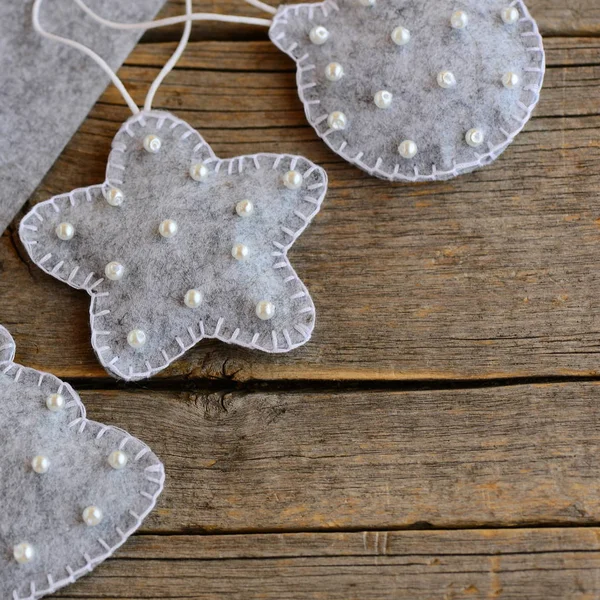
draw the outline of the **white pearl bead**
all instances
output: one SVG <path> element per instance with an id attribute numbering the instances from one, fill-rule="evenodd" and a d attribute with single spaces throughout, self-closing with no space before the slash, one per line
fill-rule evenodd
<path id="1" fill-rule="evenodd" d="M 411 38 L 411 34 L 409 30 L 401 26 L 397 26 L 392 32 L 391 37 L 394 43 L 400 46 L 408 44 Z"/>
<path id="2" fill-rule="evenodd" d="M 286 173 L 283 177 L 283 183 L 285 187 L 291 190 L 297 190 L 302 187 L 303 179 L 302 175 L 298 171 L 292 170 Z"/>
<path id="3" fill-rule="evenodd" d="M 359 4 L 365 7 L 370 7 L 375 6 L 376 2 L 376 0 L 359 0 Z"/>
<path id="4" fill-rule="evenodd" d="M 504 87 L 508 89 L 512 89 L 519 85 L 520 77 L 516 73 L 512 72 L 508 72 L 503 75 L 502 80 Z"/>
<path id="5" fill-rule="evenodd" d="M 501 17 L 505 24 L 513 24 L 517 22 L 519 18 L 519 12 L 516 7 L 512 6 L 513 7 L 508 7 L 504 8 L 501 12 Z"/>
<path id="6" fill-rule="evenodd" d="M 184 299 L 184 302 L 186 306 L 193 309 L 197 308 L 201 305 L 203 298 L 202 294 L 199 290 L 195 289 L 191 289 L 186 292 Z"/>
<path id="7" fill-rule="evenodd" d="M 398 146 L 398 151 L 401 156 L 406 159 L 411 159 L 417 154 L 418 150 L 417 144 L 411 140 L 405 140 Z"/>
<path id="8" fill-rule="evenodd" d="M 248 257 L 249 251 L 248 247 L 242 244 L 237 244 L 233 246 L 231 253 L 233 257 L 238 260 L 243 260 Z"/>
<path id="9" fill-rule="evenodd" d="M 467 27 L 468 23 L 468 16 L 466 12 L 460 10 L 453 13 L 451 17 L 451 24 L 452 28 L 457 29 L 463 29 Z"/>
<path id="10" fill-rule="evenodd" d="M 96 526 L 100 524 L 103 518 L 103 514 L 100 508 L 94 506 L 90 506 L 85 508 L 82 514 L 83 521 L 87 526 L 92 527 Z"/>
<path id="11" fill-rule="evenodd" d="M 253 203 L 249 200 L 242 200 L 236 204 L 236 213 L 241 217 L 247 217 L 251 215 L 253 211 Z"/>
<path id="12" fill-rule="evenodd" d="M 481 145 L 484 141 L 484 134 L 480 129 L 473 128 L 467 132 L 465 139 L 468 145 L 472 147 L 477 147 Z"/>
<path id="13" fill-rule="evenodd" d="M 268 320 L 272 319 L 275 313 L 275 306 L 271 302 L 263 300 L 258 303 L 256 307 L 256 315 L 262 320 Z"/>
<path id="14" fill-rule="evenodd" d="M 346 115 L 342 112 L 338 111 L 333 111 L 328 117 L 327 123 L 330 129 L 337 130 L 344 130 L 347 126 L 347 119 Z"/>
<path id="15" fill-rule="evenodd" d="M 107 264 L 105 268 L 105 274 L 108 279 L 114 281 L 118 281 L 122 279 L 125 273 L 125 267 L 119 262 L 114 261 Z"/>
<path id="16" fill-rule="evenodd" d="M 47 457 L 40 455 L 33 457 L 31 464 L 32 468 L 34 472 L 40 474 L 44 474 L 48 472 L 50 466 L 50 462 Z"/>
<path id="17" fill-rule="evenodd" d="M 65 404 L 65 398 L 60 394 L 56 393 L 47 397 L 46 401 L 46 405 L 48 409 L 52 412 L 56 412 L 60 411 L 64 408 Z"/>
<path id="18" fill-rule="evenodd" d="M 207 166 L 203 163 L 193 163 L 190 168 L 189 173 L 192 179 L 201 182 L 205 181 L 209 175 L 209 170 Z"/>
<path id="19" fill-rule="evenodd" d="M 75 229 L 73 225 L 67 222 L 63 222 L 57 226 L 55 231 L 58 238 L 64 241 L 68 241 L 74 238 L 75 233 Z"/>
<path id="20" fill-rule="evenodd" d="M 390 107 L 392 103 L 393 99 L 393 95 L 389 91 L 383 90 L 377 92 L 374 97 L 374 101 L 377 107 L 382 109 L 386 109 Z"/>
<path id="21" fill-rule="evenodd" d="M 124 196 L 122 191 L 117 188 L 112 187 L 105 190 L 104 195 L 107 202 L 112 206 L 121 206 L 124 200 Z"/>
<path id="22" fill-rule="evenodd" d="M 437 77 L 437 81 L 439 86 L 446 89 L 455 87 L 457 83 L 455 77 L 453 73 L 449 71 L 441 71 Z"/>
<path id="23" fill-rule="evenodd" d="M 111 467 L 116 470 L 121 470 L 127 465 L 128 461 L 128 457 L 123 451 L 119 450 L 115 450 L 110 454 L 108 458 L 108 462 Z"/>
<path id="24" fill-rule="evenodd" d="M 344 70 L 341 64 L 334 62 L 329 63 L 325 69 L 325 76 L 329 81 L 333 82 L 337 82 L 342 78 L 344 74 Z"/>
<path id="25" fill-rule="evenodd" d="M 329 39 L 330 33 L 325 27 L 321 26 L 317 26 L 310 30 L 309 36 L 312 43 L 316 45 L 322 45 Z"/>
<path id="26" fill-rule="evenodd" d="M 146 343 L 147 339 L 145 332 L 139 329 L 135 329 L 130 331 L 127 337 L 127 341 L 130 346 L 135 349 L 139 349 L 143 347 Z"/>
<path id="27" fill-rule="evenodd" d="M 18 544 L 14 546 L 13 551 L 13 555 L 16 561 L 21 564 L 25 564 L 31 562 L 33 559 L 35 554 L 33 546 L 28 543 L 24 542 Z"/>
<path id="28" fill-rule="evenodd" d="M 174 220 L 168 219 L 161 222 L 159 226 L 159 232 L 162 237 L 166 238 L 170 238 L 176 235 L 178 231 L 178 225 Z"/>
<path id="29" fill-rule="evenodd" d="M 153 134 L 149 134 L 144 138 L 143 145 L 145 150 L 150 153 L 154 154 L 158 153 L 161 147 L 162 143 L 159 137 Z"/>

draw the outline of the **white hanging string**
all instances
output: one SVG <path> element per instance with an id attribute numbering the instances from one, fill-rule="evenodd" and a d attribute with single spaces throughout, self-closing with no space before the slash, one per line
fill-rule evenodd
<path id="1" fill-rule="evenodd" d="M 278 10 L 269 5 L 259 0 L 245 0 L 246 3 L 271 14 L 276 14 Z"/>
<path id="2" fill-rule="evenodd" d="M 159 28 L 186 22 L 187 21 L 213 21 L 270 27 L 272 21 L 268 19 L 220 14 L 214 13 L 193 13 L 190 15 L 184 15 L 137 23 L 121 23 L 105 19 L 97 14 L 84 3 L 83 0 L 73 0 L 81 9 L 92 18 L 103 25 L 114 29 L 127 30 L 145 30 Z M 276 11 L 273 8 L 273 15 Z"/>
<path id="3" fill-rule="evenodd" d="M 186 14 L 181 16 L 173 17 L 138 23 L 118 23 L 103 18 L 96 14 L 81 0 L 73 0 L 84 12 L 101 24 L 114 29 L 127 30 L 144 30 L 157 28 L 180 23 L 185 23 L 183 36 L 174 54 L 163 68 L 151 86 L 145 101 L 144 109 L 149 111 L 155 95 L 163 80 L 174 67 L 188 44 L 192 21 L 214 21 L 263 26 L 269 27 L 272 22 L 266 19 L 207 13 L 191 13 L 191 0 L 186 0 Z M 41 26 L 39 16 L 40 10 L 43 0 L 35 0 L 32 11 L 32 20 L 35 31 L 44 37 L 76 49 L 88 56 L 105 71 L 129 107 L 133 114 L 138 114 L 140 110 L 120 79 L 109 65 L 101 57 L 88 47 L 76 41 L 48 32 Z M 244 0 L 249 3 L 260 8 L 263 3 L 258 0 Z M 263 10 L 274 13 L 274 9 L 264 3 Z"/>
<path id="4" fill-rule="evenodd" d="M 175 51 L 153 82 L 147 94 L 144 105 L 144 110 L 150 111 L 155 94 L 166 76 L 171 72 L 183 53 L 188 43 L 191 31 L 192 24 L 192 20 L 186 20 L 183 33 L 180 41 Z M 192 13 L 192 0 L 186 0 L 186 17 L 189 17 Z"/>

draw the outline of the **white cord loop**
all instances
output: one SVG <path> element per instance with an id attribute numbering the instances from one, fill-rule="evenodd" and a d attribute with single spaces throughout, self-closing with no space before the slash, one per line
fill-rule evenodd
<path id="1" fill-rule="evenodd" d="M 176 64 L 183 53 L 188 43 L 191 31 L 192 21 L 186 20 L 183 33 L 180 41 L 175 51 L 153 82 L 147 94 L 144 105 L 144 110 L 150 111 L 155 95 L 164 79 L 169 74 Z M 186 16 L 188 19 L 192 12 L 192 0 L 186 0 Z"/>
<path id="2" fill-rule="evenodd" d="M 246 3 L 266 12 L 272 14 L 276 14 L 278 10 L 265 3 L 259 0 L 245 0 Z"/>
<path id="3" fill-rule="evenodd" d="M 159 28 L 186 22 L 187 21 L 212 21 L 270 27 L 272 21 L 267 19 L 211 13 L 193 13 L 190 15 L 184 15 L 137 23 L 121 23 L 105 19 L 94 12 L 81 0 L 73 0 L 77 6 L 92 18 L 103 25 L 110 28 L 124 30 L 146 30 Z M 254 5 L 253 2 L 259 0 L 244 0 Z M 270 7 L 273 15 L 276 10 Z"/>
<path id="4" fill-rule="evenodd" d="M 214 21 L 270 27 L 272 20 L 266 19 L 207 13 L 192 13 L 191 0 L 186 0 L 186 14 L 178 17 L 172 17 L 138 23 L 121 23 L 108 20 L 101 17 L 94 12 L 81 0 L 73 0 L 77 6 L 93 19 L 101 24 L 110 28 L 122 30 L 147 30 L 181 23 L 185 23 L 184 31 L 178 47 L 158 75 L 150 87 L 144 103 L 144 110 L 150 110 L 155 96 L 161 84 L 174 67 L 186 48 L 191 32 L 192 21 Z M 85 54 L 93 60 L 108 74 L 112 82 L 120 93 L 134 115 L 141 111 L 138 107 L 120 79 L 109 65 L 96 53 L 86 46 L 80 43 L 44 30 L 40 23 L 39 13 L 43 0 L 35 0 L 32 11 L 32 20 L 35 31 L 46 38 L 74 48 Z M 258 0 L 244 0 L 249 4 L 272 14 L 277 13 L 276 9 Z"/>

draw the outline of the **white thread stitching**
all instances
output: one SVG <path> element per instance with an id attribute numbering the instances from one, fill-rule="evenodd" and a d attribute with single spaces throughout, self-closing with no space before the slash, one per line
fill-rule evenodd
<path id="1" fill-rule="evenodd" d="M 30 582 L 30 596 L 21 599 L 16 590 L 12 592 L 14 600 L 34 600 L 53 593 L 59 589 L 68 585 L 83 575 L 92 571 L 95 566 L 109 558 L 138 529 L 145 518 L 153 509 L 159 496 L 163 492 L 165 477 L 163 463 L 157 462 L 146 467 L 145 471 L 150 470 L 161 473 L 159 478 L 145 477 L 146 480 L 158 487 L 153 494 L 143 495 L 149 501 L 146 509 L 139 515 L 130 510 L 130 514 L 136 518 L 134 525 L 124 532 L 116 528 L 121 539 L 116 545 L 107 548 L 105 552 L 94 557 L 84 554 L 86 565 L 74 571 L 68 564 L 64 567 L 70 577 L 55 581 L 51 574 L 47 574 L 48 588 L 44 589 L 36 589 L 35 581 Z M 72 399 L 64 408 L 76 407 L 78 416 L 73 422 L 82 422 L 82 427 L 76 432 L 77 436 L 83 433 L 87 425 L 98 426 L 103 434 L 108 430 L 122 433 L 122 429 L 87 420 L 85 407 L 81 401 L 79 396 L 71 386 L 61 381 L 53 375 L 15 364 L 12 358 L 8 361 L 0 361 L 0 363 L 9 362 L 8 368 L 3 372 L 7 374 L 11 367 L 17 367 L 17 375 L 14 379 L 17 384 L 21 373 L 39 374 L 38 387 L 46 376 L 54 385 L 48 390 L 52 394 L 56 388 L 60 394 L 66 389 Z M 10 348 L 14 356 L 15 343 L 10 334 L 4 327 L 0 325 L 0 339 L 9 339 L 0 347 L 0 351 Z M 142 456 L 151 450 L 140 440 L 135 439 L 142 447 L 138 455 L 144 452 Z M 93 426 L 86 429 L 93 438 L 98 436 L 92 432 Z M 126 439 L 134 439 L 131 435 Z M 102 540 L 97 540 L 103 545 Z"/>

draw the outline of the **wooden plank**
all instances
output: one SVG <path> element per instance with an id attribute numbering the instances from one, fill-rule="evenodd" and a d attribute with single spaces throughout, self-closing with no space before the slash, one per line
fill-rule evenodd
<path id="1" fill-rule="evenodd" d="M 463 379 L 598 374 L 600 280 L 595 276 L 600 232 L 597 204 L 600 118 L 597 113 L 600 73 L 597 39 L 549 40 L 551 65 L 537 115 L 512 147 L 492 166 L 446 183 L 395 185 L 369 177 L 332 154 L 305 123 L 289 61 L 267 43 L 193 43 L 184 68 L 171 75 L 158 97 L 159 106 L 178 112 L 201 130 L 223 157 L 259 151 L 285 151 L 305 154 L 328 169 L 332 184 L 323 211 L 291 251 L 292 261 L 311 289 L 319 312 L 314 339 L 298 352 L 275 357 L 216 343 L 202 343 L 162 375 L 172 376 L 250 379 Z M 89 345 L 88 298 L 47 277 L 27 261 L 14 233 L 3 237 L 0 244 L 0 298 L 0 321 L 12 328 L 26 363 L 68 377 L 104 376 Z M 111 139 L 128 112 L 110 88 L 34 195 L 34 201 L 102 180 Z M 158 68 L 172 49 L 172 43 L 141 47 L 122 72 L 139 102 Z M 277 71 L 277 75 L 259 71 L 262 63 Z"/>
<path id="2" fill-rule="evenodd" d="M 262 41 L 204 41 L 190 43 L 178 63 L 178 68 L 213 71 L 221 75 L 221 85 L 229 72 L 266 72 L 272 74 L 269 87 L 276 86 L 280 78 L 277 73 L 284 72 L 294 73 L 296 68 L 293 61 L 268 42 Z M 600 64 L 600 39 L 592 37 L 552 37 L 545 39 L 544 44 L 549 69 L 568 66 L 596 65 Z M 166 54 L 173 52 L 178 42 L 150 43 L 139 44 L 125 62 L 129 66 L 144 66 L 162 68 Z M 165 83 L 169 83 L 170 77 Z"/>
<path id="3" fill-rule="evenodd" d="M 424 600 L 434 598 L 465 600 L 489 598 L 540 600 L 597 599 L 597 580 L 600 567 L 599 528 L 577 529 L 548 529 L 418 532 L 381 531 L 325 534 L 276 534 L 264 536 L 139 536 L 133 539 L 117 554 L 117 558 L 98 568 L 94 574 L 58 594 L 61 598 L 178 598 L 211 599 L 222 598 L 290 600 L 328 599 L 353 600 Z"/>
<path id="4" fill-rule="evenodd" d="M 319 393 L 227 393 L 203 394 L 199 391 L 85 391 L 82 395 L 90 418 L 122 427 L 147 442 L 165 462 L 168 484 L 156 510 L 143 525 L 144 533 L 296 531 L 423 527 L 452 528 L 572 524 L 594 524 L 600 521 L 600 465 L 597 432 L 600 424 L 599 383 L 493 387 L 439 391 L 383 391 Z"/>
<path id="5" fill-rule="evenodd" d="M 525 0 L 532 15 L 538 22 L 542 34 L 554 36 L 597 35 L 600 31 L 600 7 L 595 0 L 571 0 L 567 3 L 563 0 Z M 238 0 L 195 0 L 193 9 L 198 12 L 213 12 L 270 18 L 269 14 L 255 9 Z M 222 39 L 237 36 L 246 38 L 250 35 L 260 35 L 260 31 L 253 30 L 242 26 L 223 25 L 210 23 L 195 23 L 193 33 L 193 39 Z M 185 10 L 184 0 L 172 0 L 164 8 L 161 16 L 171 16 L 183 14 Z M 176 27 L 150 33 L 148 39 L 156 39 L 161 35 L 161 39 L 176 38 L 180 33 Z M 279 3 L 269 0 L 268 4 L 276 7 Z"/>

